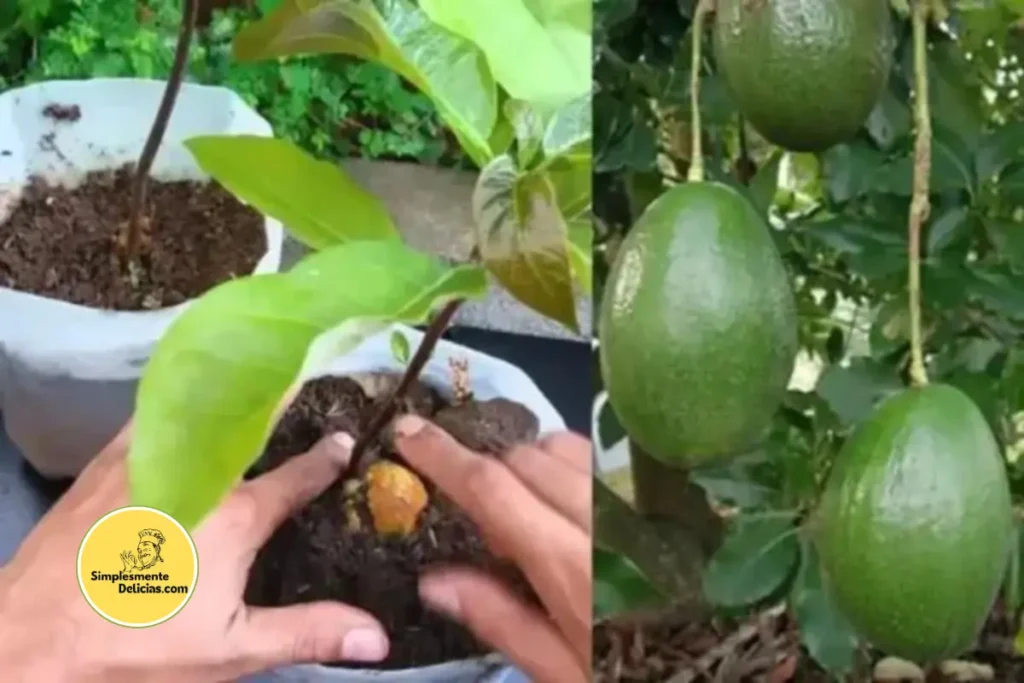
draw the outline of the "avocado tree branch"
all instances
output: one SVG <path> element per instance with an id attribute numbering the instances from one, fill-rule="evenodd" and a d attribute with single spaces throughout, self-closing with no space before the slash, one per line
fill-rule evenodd
<path id="1" fill-rule="evenodd" d="M 920 264 L 921 230 L 930 210 L 929 197 L 929 184 L 931 168 L 931 128 L 928 87 L 927 56 L 927 24 L 930 6 L 930 0 L 914 0 L 912 21 L 913 25 L 913 37 L 915 90 L 915 139 L 913 173 L 913 190 L 908 223 L 908 254 L 909 266 L 908 283 L 910 318 L 910 337 L 911 355 L 910 378 L 913 386 L 922 386 L 928 383 L 924 361 L 922 329 Z"/>
<path id="2" fill-rule="evenodd" d="M 704 178 L 704 167 L 702 145 L 702 128 L 700 112 L 700 76 L 702 60 L 702 43 L 706 16 L 712 10 L 713 0 L 698 0 L 694 13 L 692 28 L 692 37 L 690 87 L 691 129 L 692 140 L 690 154 L 690 163 L 687 176 L 689 182 L 702 182 Z"/>
<path id="3" fill-rule="evenodd" d="M 149 173 L 167 128 L 172 111 L 183 79 L 199 7 L 199 0 L 182 0 L 182 16 L 173 63 L 157 113 L 135 169 L 130 196 L 130 214 L 120 241 L 122 252 L 122 264 L 126 267 L 134 258 L 138 249 L 142 230 L 142 214 L 147 193 Z"/>

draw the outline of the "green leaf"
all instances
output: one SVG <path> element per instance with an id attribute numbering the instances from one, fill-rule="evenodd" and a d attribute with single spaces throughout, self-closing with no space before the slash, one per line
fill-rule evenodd
<path id="1" fill-rule="evenodd" d="M 408 363 L 410 356 L 410 345 L 407 337 L 399 330 L 395 330 L 390 337 L 390 346 L 393 356 L 399 363 L 404 364 Z"/>
<path id="2" fill-rule="evenodd" d="M 234 52 L 237 60 L 250 61 L 314 53 L 342 53 L 377 62 L 400 74 L 434 101 L 442 117 L 452 129 L 466 152 L 479 165 L 483 167 L 494 155 L 488 143 L 497 119 L 497 89 L 483 54 L 471 43 L 433 23 L 421 9 L 407 0 L 319 0 L 284 0 L 274 12 L 245 27 L 234 40 Z"/>
<path id="3" fill-rule="evenodd" d="M 546 12 L 541 3 L 518 0 L 505 0 L 486 2 L 466 2 L 462 0 L 420 0 L 420 5 L 433 21 L 472 42 L 483 51 L 498 82 L 515 98 L 552 110 L 588 92 L 591 86 L 592 43 L 589 24 L 583 27 L 580 17 L 586 17 L 592 0 L 560 0 L 560 12 Z"/>
<path id="4" fill-rule="evenodd" d="M 192 138 L 184 142 L 201 168 L 238 198 L 265 214 L 281 221 L 295 237 L 313 249 L 322 249 L 349 241 L 399 239 L 399 234 L 383 204 L 346 175 L 337 164 L 318 160 L 286 140 L 256 136 L 207 136 Z"/>
<path id="5" fill-rule="evenodd" d="M 769 159 L 757 172 L 750 183 L 749 194 L 756 209 L 763 215 L 767 215 L 774 200 L 778 185 L 779 169 L 783 155 L 782 151 L 776 150 Z"/>
<path id="6" fill-rule="evenodd" d="M 826 402 L 839 419 L 846 425 L 855 425 L 864 421 L 873 411 L 875 406 L 883 397 L 900 389 L 900 384 L 888 369 L 867 359 L 857 358 L 852 361 L 848 368 L 834 365 L 827 367 L 820 377 L 817 384 L 817 392 Z"/>
<path id="7" fill-rule="evenodd" d="M 556 111 L 546 127 L 543 137 L 543 147 L 546 157 L 555 158 L 579 148 L 592 140 L 592 130 L 593 126 L 592 109 L 593 104 L 590 92 L 573 100 Z"/>
<path id="8" fill-rule="evenodd" d="M 1002 256 L 1017 273 L 1024 273 L 1024 223 L 1015 221 L 1001 220 L 994 218 L 985 218 L 985 227 L 991 239 Z"/>
<path id="9" fill-rule="evenodd" d="M 711 603 L 724 607 L 741 607 L 751 605 L 767 597 L 780 588 L 791 575 L 799 556 L 799 546 L 795 535 L 794 516 L 783 512 L 755 515 L 742 515 L 736 518 L 721 546 L 710 560 L 705 573 L 703 584 L 705 595 Z"/>
<path id="10" fill-rule="evenodd" d="M 137 396 L 133 443 L 128 457 L 131 504 L 161 508 L 191 530 L 212 511 L 260 455 L 273 428 L 274 412 L 290 388 L 322 372 L 331 360 L 392 321 L 421 324 L 436 307 L 448 300 L 481 295 L 486 289 L 486 275 L 480 268 L 467 266 L 451 269 L 395 240 L 355 242 L 311 254 L 288 273 L 253 276 L 227 282 L 210 291 L 179 316 L 157 346 L 143 374 Z"/>
<path id="11" fill-rule="evenodd" d="M 491 162 L 480 175 L 473 196 L 473 210 L 480 253 L 488 268 L 513 296 L 538 312 L 564 324 L 574 331 L 578 331 L 566 223 L 558 208 L 556 193 L 548 176 L 544 173 L 519 175 L 512 157 L 504 155 Z"/>
<path id="12" fill-rule="evenodd" d="M 790 596 L 791 609 L 800 627 L 801 638 L 804 646 L 817 663 L 832 674 L 840 678 L 853 669 L 858 646 L 858 638 L 852 627 L 833 602 L 823 586 L 819 559 L 811 543 L 804 543 L 801 568 L 794 582 Z"/>
<path id="13" fill-rule="evenodd" d="M 554 190 L 558 208 L 562 215 L 569 219 L 575 218 L 590 209 L 592 201 L 592 155 L 579 153 L 569 156 L 559 156 L 546 163 L 542 168 L 533 172 L 534 175 L 541 175 L 547 178 Z"/>
<path id="14" fill-rule="evenodd" d="M 592 274 L 592 262 L 594 230 L 592 221 L 589 216 L 572 219 L 568 224 L 569 244 L 569 256 L 573 274 L 586 294 L 592 294 L 593 283 Z"/>
<path id="15" fill-rule="evenodd" d="M 1011 615 L 1018 610 L 1024 601 L 1024 574 L 1021 570 L 1024 563 L 1024 527 L 1020 520 L 1015 520 L 1015 528 L 1012 541 L 1012 547 L 1004 583 L 1003 594 L 1007 609 Z"/>
<path id="16" fill-rule="evenodd" d="M 927 253 L 934 255 L 938 253 L 951 243 L 955 241 L 962 231 L 968 225 L 967 220 L 970 208 L 962 205 L 951 208 L 944 213 L 927 229 Z"/>
<path id="17" fill-rule="evenodd" d="M 592 551 L 593 573 L 593 606 L 595 619 L 603 619 L 614 615 L 654 606 L 664 602 L 665 598 L 635 564 L 623 555 L 595 546 Z"/>
<path id="18" fill-rule="evenodd" d="M 519 167 L 527 168 L 541 150 L 544 133 L 544 122 L 542 117 L 528 102 L 511 99 L 506 101 L 503 108 L 506 116 L 513 126 L 518 147 L 517 154 Z"/>

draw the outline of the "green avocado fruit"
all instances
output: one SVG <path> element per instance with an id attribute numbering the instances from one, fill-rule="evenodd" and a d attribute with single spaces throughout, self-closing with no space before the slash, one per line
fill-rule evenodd
<path id="1" fill-rule="evenodd" d="M 691 467 L 749 450 L 765 435 L 792 373 L 797 347 L 797 325 L 794 300 L 784 265 L 765 221 L 739 192 L 721 183 L 684 183 L 665 192 L 648 206 L 622 243 L 605 286 L 600 315 L 600 364 L 610 404 L 630 437 L 651 456 L 674 466 Z"/>
<path id="2" fill-rule="evenodd" d="M 838 607 L 863 636 L 886 653 L 925 665 L 957 656 L 971 648 L 991 609 L 1006 570 L 1014 526 L 1005 464 L 987 421 L 973 402 L 958 389 L 940 384 L 909 389 L 885 400 L 868 421 L 861 425 L 844 445 L 831 472 L 812 523 L 826 584 Z"/>
<path id="3" fill-rule="evenodd" d="M 888 0 L 717 0 L 713 32 L 716 64 L 745 119 L 768 140 L 791 151 L 819 151 L 852 137 L 864 123 L 884 91 L 890 71 L 894 41 Z"/>

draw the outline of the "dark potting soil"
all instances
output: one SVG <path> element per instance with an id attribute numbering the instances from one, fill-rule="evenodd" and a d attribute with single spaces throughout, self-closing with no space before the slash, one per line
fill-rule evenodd
<path id="1" fill-rule="evenodd" d="M 417 530 L 407 537 L 381 536 L 368 523 L 353 529 L 345 523 L 346 487 L 340 480 L 284 524 L 256 558 L 247 589 L 247 601 L 254 605 L 277 606 L 329 599 L 360 607 L 378 618 L 390 634 L 390 656 L 377 668 L 388 669 L 419 667 L 481 655 L 489 650 L 463 628 L 420 603 L 417 580 L 430 566 L 455 564 L 473 566 L 498 575 L 528 600 L 536 599 L 517 568 L 491 554 L 474 524 L 426 480 L 431 502 L 421 515 Z M 308 383 L 278 424 L 257 471 L 265 471 L 305 451 L 326 434 L 344 430 L 356 438 L 379 404 L 367 396 L 360 384 L 349 378 L 327 378 Z M 507 401 L 467 402 L 454 408 L 427 386 L 417 384 L 402 409 L 441 421 L 458 439 L 497 446 L 536 439 L 538 427 L 536 417 L 522 405 Z M 369 461 L 381 457 L 401 462 L 384 435 L 371 445 Z"/>
<path id="2" fill-rule="evenodd" d="M 72 190 L 50 185 L 38 177 L 32 180 L 8 220 L 0 225 L 0 285 L 73 303 L 114 310 L 138 310 L 162 308 L 184 302 L 229 279 L 249 274 L 267 249 L 261 214 L 242 204 L 216 183 L 150 181 L 142 244 L 135 267 L 125 273 L 117 257 L 116 242 L 119 231 L 128 218 L 131 175 L 130 165 L 114 171 L 88 173 L 83 184 Z"/>

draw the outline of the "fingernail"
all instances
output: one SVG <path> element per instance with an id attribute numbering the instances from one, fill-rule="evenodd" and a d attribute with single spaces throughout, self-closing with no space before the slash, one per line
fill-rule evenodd
<path id="1" fill-rule="evenodd" d="M 405 415 L 398 419 L 395 425 L 395 429 L 399 437 L 406 438 L 412 437 L 422 431 L 426 426 L 426 421 L 415 415 Z"/>
<path id="2" fill-rule="evenodd" d="M 355 444 L 354 440 L 349 434 L 342 432 L 337 432 L 329 436 L 329 441 L 332 447 L 329 449 L 330 453 L 336 460 L 342 464 L 347 464 L 349 460 L 352 449 Z"/>
<path id="3" fill-rule="evenodd" d="M 342 648 L 342 655 L 345 660 L 372 662 L 380 661 L 386 657 L 388 650 L 388 643 L 386 637 L 378 629 L 364 628 L 357 628 L 347 633 L 343 639 Z"/>
<path id="4" fill-rule="evenodd" d="M 422 599 L 433 607 L 452 616 L 457 616 L 461 613 L 461 608 L 459 596 L 456 590 L 447 584 L 425 581 L 421 585 L 420 591 Z"/>

